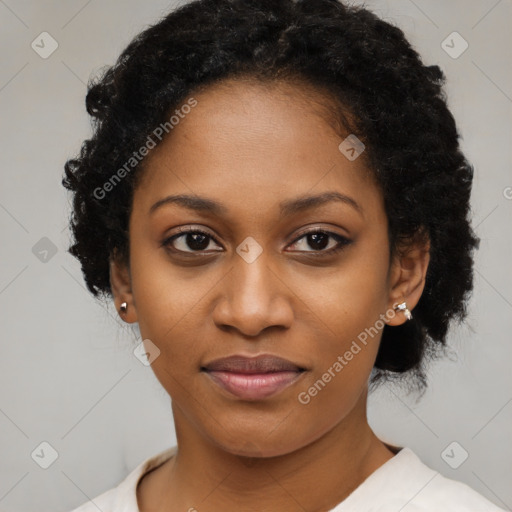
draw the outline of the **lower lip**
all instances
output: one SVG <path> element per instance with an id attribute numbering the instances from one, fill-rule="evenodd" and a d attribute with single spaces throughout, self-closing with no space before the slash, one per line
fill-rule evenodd
<path id="1" fill-rule="evenodd" d="M 214 382 L 232 394 L 240 398 L 248 400 L 260 400 L 271 396 L 281 391 L 295 382 L 305 372 L 287 371 L 259 374 L 246 374 L 222 371 L 206 371 Z"/>

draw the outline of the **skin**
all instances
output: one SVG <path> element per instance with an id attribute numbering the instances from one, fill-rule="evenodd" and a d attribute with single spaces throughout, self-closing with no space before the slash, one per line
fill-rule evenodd
<path id="1" fill-rule="evenodd" d="M 382 194 L 369 174 L 362 156 L 350 162 L 337 147 L 343 139 L 321 113 L 322 93 L 297 84 L 277 83 L 264 86 L 230 80 L 209 87 L 194 96 L 199 103 L 146 158 L 144 176 L 135 191 L 129 225 L 130 265 L 111 259 L 111 284 L 116 307 L 127 301 L 126 323 L 138 322 L 143 339 L 149 339 L 161 350 L 151 368 L 171 398 L 179 453 L 143 478 L 136 491 L 141 512 L 198 510 L 203 511 L 324 511 L 333 508 L 394 454 L 369 427 L 366 414 L 368 383 L 382 333 L 381 329 L 307 405 L 299 402 L 298 395 L 312 386 L 350 347 L 359 334 L 404 299 L 411 311 L 420 299 L 429 260 L 428 245 L 409 244 L 400 257 L 389 258 L 387 221 Z M 250 355 L 269 353 L 286 358 L 307 369 L 293 385 L 262 401 L 241 400 L 218 387 L 199 367 L 214 359 L 240 353 Z M 360 206 L 358 210 L 346 202 L 333 201 L 281 217 L 278 203 L 302 196 L 335 191 L 350 197 Z M 191 194 L 216 200 L 227 208 L 223 215 L 191 210 L 172 202 L 149 213 L 151 205 L 171 194 Z M 180 256 L 178 250 L 194 252 L 185 235 L 164 247 L 161 242 L 181 228 L 200 228 L 212 235 L 192 257 Z M 336 238 L 329 237 L 323 245 L 316 245 L 301 231 L 318 227 L 352 241 L 331 256 L 319 254 L 337 245 Z M 262 253 L 250 264 L 235 251 L 249 235 L 262 247 Z M 402 312 L 387 320 L 389 326 L 407 321 Z"/>

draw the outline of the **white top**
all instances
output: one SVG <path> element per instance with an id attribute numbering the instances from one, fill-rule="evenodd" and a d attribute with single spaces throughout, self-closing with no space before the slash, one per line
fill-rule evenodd
<path id="1" fill-rule="evenodd" d="M 483 512 L 506 512 L 465 484 L 445 477 L 426 466 L 410 448 L 405 447 L 371 474 L 344 500 L 328 512 Z M 99 510 L 111 512 L 140 512 L 137 504 L 136 489 L 138 482 L 146 473 L 162 464 L 174 455 L 177 445 L 147 459 L 140 464 L 117 486 L 104 492 L 94 499 L 85 503 L 71 512 L 95 512 Z"/>

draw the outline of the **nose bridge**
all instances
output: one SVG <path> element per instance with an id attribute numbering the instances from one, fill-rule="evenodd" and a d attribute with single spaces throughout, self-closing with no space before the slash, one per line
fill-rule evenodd
<path id="1" fill-rule="evenodd" d="M 258 249 L 250 244 L 250 242 L 245 245 L 241 244 L 237 250 L 237 257 L 234 258 L 233 279 L 233 287 L 232 291 L 238 296 L 237 301 L 242 304 L 245 301 L 263 306 L 267 301 L 271 301 L 275 292 L 275 274 L 270 267 L 269 254 L 263 250 L 258 254 Z"/>
<path id="2" fill-rule="evenodd" d="M 215 320 L 218 324 L 229 325 L 249 335 L 255 335 L 267 327 L 272 325 L 289 326 L 292 316 L 291 306 L 287 298 L 286 288 L 282 283 L 272 265 L 270 253 L 265 251 L 254 239 L 246 239 L 237 247 L 236 252 L 233 256 L 233 267 L 225 282 L 222 300 L 216 309 Z"/>

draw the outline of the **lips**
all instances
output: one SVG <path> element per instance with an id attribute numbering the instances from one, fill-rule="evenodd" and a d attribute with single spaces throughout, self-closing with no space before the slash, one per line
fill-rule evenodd
<path id="1" fill-rule="evenodd" d="M 235 355 L 213 361 L 200 368 L 213 382 L 231 395 L 246 400 L 260 400 L 276 394 L 294 383 L 302 376 L 306 369 L 288 360 L 276 356 L 263 354 L 256 357 L 248 357 L 240 355 Z"/>
<path id="2" fill-rule="evenodd" d="M 247 357 L 239 355 L 235 355 L 228 357 L 215 360 L 207 364 L 203 368 L 207 371 L 223 371 L 248 374 L 277 372 L 288 371 L 302 371 L 304 369 L 290 361 L 276 356 L 268 355 L 255 356 L 257 357 Z"/>

